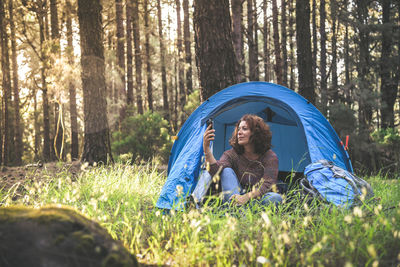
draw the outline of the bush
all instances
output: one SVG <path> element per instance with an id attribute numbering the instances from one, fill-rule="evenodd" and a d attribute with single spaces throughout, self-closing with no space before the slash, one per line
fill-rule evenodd
<path id="1" fill-rule="evenodd" d="M 118 155 L 132 153 L 132 161 L 133 163 L 136 159 L 149 160 L 154 157 L 160 157 L 163 163 L 167 162 L 172 145 L 168 131 L 168 122 L 162 118 L 162 116 L 156 112 L 147 111 L 147 112 L 141 115 L 129 116 L 126 117 L 121 124 L 121 129 L 113 134 L 112 151 Z"/>

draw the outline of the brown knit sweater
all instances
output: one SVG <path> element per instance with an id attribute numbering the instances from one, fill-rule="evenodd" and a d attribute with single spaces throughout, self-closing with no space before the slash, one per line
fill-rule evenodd
<path id="1" fill-rule="evenodd" d="M 272 190 L 272 185 L 277 184 L 278 168 L 278 159 L 275 153 L 270 149 L 262 155 L 256 160 L 250 160 L 242 155 L 238 155 L 234 149 L 231 149 L 224 152 L 220 159 L 215 163 L 210 165 L 210 172 L 211 176 L 215 175 L 221 166 L 224 168 L 228 167 L 233 169 L 243 189 L 251 191 L 254 185 L 261 192 L 260 196 Z"/>

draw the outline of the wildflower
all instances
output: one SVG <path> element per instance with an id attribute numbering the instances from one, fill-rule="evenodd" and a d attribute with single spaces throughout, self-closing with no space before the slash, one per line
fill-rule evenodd
<path id="1" fill-rule="evenodd" d="M 273 184 L 271 188 L 273 192 L 278 193 L 278 189 L 276 184 Z"/>
<path id="2" fill-rule="evenodd" d="M 262 256 L 258 256 L 256 261 L 261 264 L 266 264 L 270 262 L 269 260 Z"/>
<path id="3" fill-rule="evenodd" d="M 375 260 L 372 264 L 372 267 L 378 267 L 379 265 L 379 261 Z"/>
<path id="4" fill-rule="evenodd" d="M 310 216 L 306 216 L 305 218 L 304 216 L 303 222 L 303 226 L 306 227 L 307 227 L 310 222 L 312 221 L 312 217 Z"/>
<path id="5" fill-rule="evenodd" d="M 158 210 L 157 210 L 155 214 L 157 218 L 158 217 L 159 217 L 161 212 Z"/>
<path id="6" fill-rule="evenodd" d="M 376 215 L 380 215 L 379 214 L 382 209 L 382 205 L 380 204 L 374 208 L 374 212 Z"/>
<path id="7" fill-rule="evenodd" d="M 353 223 L 352 222 L 352 216 L 351 215 L 347 215 L 344 217 L 344 221 L 349 224 Z"/>
<path id="8" fill-rule="evenodd" d="M 285 232 L 281 234 L 280 237 L 282 240 L 286 245 L 290 245 L 291 241 L 291 240 L 287 232 Z"/>
<path id="9" fill-rule="evenodd" d="M 373 244 L 372 244 L 368 246 L 367 249 L 368 252 L 372 258 L 376 258 L 377 256 L 377 254 Z"/>
<path id="10" fill-rule="evenodd" d="M 271 224 L 271 222 L 268 216 L 264 211 L 261 215 L 261 216 L 265 222 L 265 224 L 264 224 L 266 229 L 270 228 Z"/>
<path id="11" fill-rule="evenodd" d="M 308 212 L 310 211 L 310 209 L 307 203 L 304 203 L 304 210 Z"/>
<path id="12" fill-rule="evenodd" d="M 244 244 L 248 250 L 250 255 L 252 255 L 254 251 L 254 248 L 247 240 Z"/>
<path id="13" fill-rule="evenodd" d="M 353 211 L 354 215 L 361 218 L 363 217 L 363 213 L 360 207 L 355 207 Z"/>
<path id="14" fill-rule="evenodd" d="M 350 262 L 346 262 L 344 266 L 345 267 L 353 267 L 353 264 Z"/>
<path id="15" fill-rule="evenodd" d="M 183 194 L 183 186 L 179 185 L 176 186 L 177 194 L 179 197 Z"/>

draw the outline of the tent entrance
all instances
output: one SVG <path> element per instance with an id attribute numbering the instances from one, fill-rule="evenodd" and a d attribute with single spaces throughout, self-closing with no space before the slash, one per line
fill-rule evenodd
<path id="1" fill-rule="evenodd" d="M 231 148 L 229 141 L 231 137 L 237 121 L 245 114 L 255 114 L 264 119 L 270 126 L 272 133 L 272 148 L 279 158 L 279 168 L 280 172 L 302 172 L 307 164 L 311 162 L 308 151 L 307 144 L 303 127 L 296 113 L 284 103 L 278 100 L 274 99 L 259 97 L 261 98 L 251 98 L 235 99 L 235 103 L 228 104 L 221 107 L 215 112 L 211 116 L 214 122 L 214 127 L 216 130 L 216 135 L 213 147 L 213 152 L 216 159 L 220 158 L 223 152 Z"/>

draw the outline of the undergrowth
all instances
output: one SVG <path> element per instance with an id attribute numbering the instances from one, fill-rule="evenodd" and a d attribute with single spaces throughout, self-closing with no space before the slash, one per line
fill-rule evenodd
<path id="1" fill-rule="evenodd" d="M 116 239 L 120 240 L 143 263 L 161 265 L 176 265 L 183 266 L 194 265 L 239 266 L 245 265 L 298 266 L 314 265 L 357 266 L 400 266 L 400 180 L 383 180 L 378 177 L 372 177 L 368 179 L 374 190 L 376 201 L 351 209 L 343 209 L 327 205 L 307 202 L 294 190 L 285 197 L 284 203 L 277 208 L 274 206 L 230 209 L 211 207 L 206 207 L 201 210 L 190 208 L 183 211 L 172 211 L 168 213 L 155 208 L 155 204 L 165 180 L 165 172 L 159 171 L 156 165 L 149 163 L 141 166 L 117 164 L 111 167 L 88 167 L 77 176 L 73 176 L 66 170 L 55 174 L 49 174 L 38 182 L 33 181 L 15 185 L 9 189 L 0 191 L 0 206 L 19 205 L 38 207 L 49 205 L 64 205 L 71 206 L 85 215 L 99 222 Z"/>

